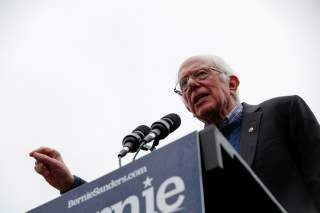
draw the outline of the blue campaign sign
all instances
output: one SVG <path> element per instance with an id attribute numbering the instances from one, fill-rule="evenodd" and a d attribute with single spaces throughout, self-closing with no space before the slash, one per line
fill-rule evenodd
<path id="1" fill-rule="evenodd" d="M 204 212 L 204 206 L 202 186 L 200 155 L 198 139 L 198 133 L 194 132 L 125 166 L 91 182 L 83 185 L 67 193 L 60 197 L 30 211 L 28 213 L 101 213 L 164 213 L 175 212 L 198 213 Z"/>

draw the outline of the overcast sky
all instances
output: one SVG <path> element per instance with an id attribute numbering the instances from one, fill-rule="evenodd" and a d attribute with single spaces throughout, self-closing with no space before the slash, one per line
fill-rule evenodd
<path id="1" fill-rule="evenodd" d="M 150 125 L 155 121 L 173 111 L 182 117 L 182 126 L 161 143 L 161 147 L 194 130 L 201 130 L 203 125 L 188 113 L 179 97 L 173 93 L 177 70 L 183 59 L 196 54 L 213 54 L 221 56 L 233 67 L 240 79 L 240 99 L 252 105 L 273 97 L 297 94 L 305 100 L 319 120 L 320 116 L 319 81 L 320 59 L 320 2 L 316 0 L 244 0 L 240 1 L 222 0 L 141 0 L 135 1 L 93 0 L 89 1 L 63 0 L 0 0 L 0 142 L 2 150 L 0 161 L 1 181 L 0 212 L 24 212 L 59 196 L 59 192 L 52 188 L 33 170 L 34 160 L 27 155 L 30 151 L 41 146 L 47 146 L 59 149 L 71 171 L 89 181 L 97 178 L 118 168 L 117 155 L 120 149 L 123 137 L 137 126 L 143 124 Z M 129 155 L 124 162 L 129 162 L 133 155 Z"/>

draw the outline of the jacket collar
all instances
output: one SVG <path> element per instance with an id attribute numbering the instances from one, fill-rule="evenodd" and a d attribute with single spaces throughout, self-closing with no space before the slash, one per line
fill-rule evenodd
<path id="1" fill-rule="evenodd" d="M 240 142 L 240 154 L 249 166 L 252 166 L 253 161 L 255 156 L 256 148 L 258 141 L 259 132 L 262 113 L 261 107 L 258 105 L 251 105 L 244 103 L 243 104 L 243 118 L 241 127 Z"/>

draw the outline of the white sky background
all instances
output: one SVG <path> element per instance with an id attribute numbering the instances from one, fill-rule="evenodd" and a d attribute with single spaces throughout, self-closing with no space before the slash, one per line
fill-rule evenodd
<path id="1" fill-rule="evenodd" d="M 320 2 L 316 0 L 286 0 L 282 1 L 252 0 L 235 1 L 173 0 L 108 1 L 102 0 L 89 1 L 41 0 L 1 0 L 0 5 L 0 143 L 2 151 L 0 159 L 1 182 L 0 180 L 0 212 L 24 212 L 58 196 L 58 192 L 52 188 L 33 170 L 34 160 L 27 155 L 30 151 L 40 146 L 54 147 L 60 151 L 71 171 L 89 181 L 108 173 L 118 167 L 117 155 L 121 147 L 122 138 L 137 126 L 143 124 L 151 125 L 154 121 L 171 112 L 178 113 L 182 119 L 182 126 L 161 143 L 162 146 L 194 130 L 201 130 L 203 125 L 192 117 L 172 90 L 174 86 L 178 67 L 185 58 L 196 54 L 209 53 L 221 56 L 233 67 L 240 77 L 240 99 L 248 103 L 255 104 L 271 97 L 298 94 L 306 101 L 318 119 L 320 118 L 319 80 L 320 60 Z M 124 161 L 128 162 L 131 158 L 131 154 Z"/>

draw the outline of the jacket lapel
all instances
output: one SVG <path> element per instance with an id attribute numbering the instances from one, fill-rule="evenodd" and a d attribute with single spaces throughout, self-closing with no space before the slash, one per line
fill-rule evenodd
<path id="1" fill-rule="evenodd" d="M 245 103 L 243 103 L 243 118 L 241 127 L 240 142 L 240 154 L 245 161 L 246 161 L 249 166 L 253 166 L 252 165 L 255 155 L 257 142 L 258 142 L 258 139 L 260 124 L 262 114 L 262 110 L 258 110 L 261 108 L 259 106 L 249 105 Z"/>

